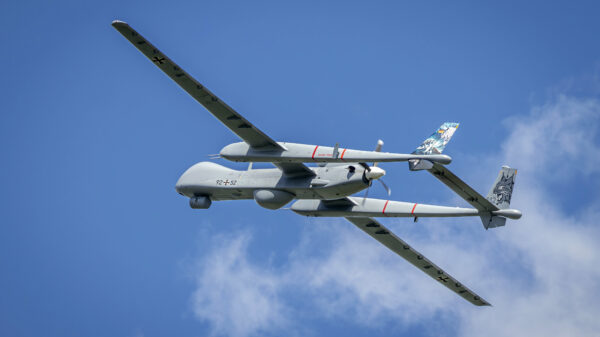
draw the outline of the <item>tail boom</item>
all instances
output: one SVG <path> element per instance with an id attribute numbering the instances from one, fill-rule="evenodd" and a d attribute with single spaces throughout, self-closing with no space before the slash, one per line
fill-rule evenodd
<path id="1" fill-rule="evenodd" d="M 295 212 L 304 216 L 327 217 L 410 217 L 414 218 L 425 217 L 454 217 L 477 216 L 491 216 L 490 212 L 482 211 L 472 208 L 451 207 L 395 201 L 367 198 L 348 197 L 343 199 L 330 201 L 326 200 L 306 199 L 299 200 L 294 203 L 291 208 Z M 516 210 L 498 210 L 498 214 L 493 216 L 501 215 L 505 217 L 514 218 L 520 217 L 520 212 Z"/>

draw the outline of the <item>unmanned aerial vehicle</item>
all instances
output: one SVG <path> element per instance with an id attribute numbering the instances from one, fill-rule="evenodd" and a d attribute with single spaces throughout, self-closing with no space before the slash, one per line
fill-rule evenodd
<path id="1" fill-rule="evenodd" d="M 116 20 L 111 24 L 153 63 L 180 86 L 243 141 L 224 146 L 217 157 L 237 162 L 249 162 L 248 170 L 236 170 L 211 162 L 200 162 L 187 169 L 175 184 L 176 191 L 189 199 L 190 206 L 195 209 L 208 209 L 213 201 L 253 199 L 261 206 L 273 210 L 281 208 L 292 201 L 291 210 L 301 215 L 319 217 L 343 217 L 446 287 L 473 304 L 483 306 L 490 304 L 425 257 L 374 218 L 379 217 L 407 217 L 416 220 L 421 217 L 452 217 L 479 216 L 485 229 L 504 226 L 507 219 L 518 219 L 522 216 L 519 210 L 509 208 L 517 170 L 504 165 L 489 192 L 485 198 L 447 169 L 445 165 L 451 163 L 451 158 L 441 153 L 457 128 L 458 123 L 444 123 L 411 154 L 380 152 L 383 142 L 379 141 L 374 151 L 366 151 L 344 148 L 292 143 L 275 141 L 203 86 L 126 23 Z M 452 207 L 386 200 L 352 196 L 356 193 L 369 188 L 374 180 L 380 181 L 389 194 L 390 190 L 381 179 L 386 173 L 377 163 L 406 161 L 411 171 L 426 170 L 469 203 L 473 208 Z M 276 167 L 271 169 L 251 169 L 254 162 L 270 162 Z M 317 163 L 315 167 L 303 163 Z"/>

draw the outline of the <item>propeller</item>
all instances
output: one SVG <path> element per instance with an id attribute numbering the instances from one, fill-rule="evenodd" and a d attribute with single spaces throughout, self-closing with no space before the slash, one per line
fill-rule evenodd
<path id="1" fill-rule="evenodd" d="M 388 187 L 386 183 L 382 180 L 378 180 L 382 185 L 383 187 L 386 191 L 389 197 L 391 194 L 391 188 Z"/>
<path id="2" fill-rule="evenodd" d="M 374 162 L 372 166 L 370 166 L 366 163 L 358 163 L 365 168 L 364 177 L 365 180 L 368 180 L 369 187 L 366 189 L 365 194 L 363 198 L 363 204 L 366 200 L 373 180 L 378 180 L 386 191 L 388 195 L 391 195 L 391 189 L 385 183 L 381 178 L 386 174 L 385 170 L 378 167 L 378 162 Z M 382 140 L 378 140 L 375 150 L 375 152 L 381 152 L 382 147 L 384 143 Z"/>

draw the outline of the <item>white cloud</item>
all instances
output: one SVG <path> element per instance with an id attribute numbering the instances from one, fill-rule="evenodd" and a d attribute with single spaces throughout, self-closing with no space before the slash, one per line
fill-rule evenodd
<path id="1" fill-rule="evenodd" d="M 467 220 L 468 226 L 458 228 L 448 225 L 448 220 L 430 220 L 418 225 L 387 219 L 385 223 L 432 260 L 494 304 L 492 308 L 473 307 L 343 220 L 317 219 L 307 228 L 299 245 L 290 256 L 287 266 L 276 270 L 250 263 L 246 257 L 249 237 L 245 234 L 217 239 L 208 256 L 198 264 L 198 287 L 194 295 L 194 313 L 201 319 L 210 322 L 216 334 L 240 336 L 294 327 L 290 318 L 290 292 L 302 294 L 316 315 L 346 320 L 365 327 L 377 327 L 386 322 L 397 328 L 435 321 L 432 332 L 465 336 L 485 335 L 490 336 L 522 335 L 539 336 L 596 336 L 600 328 L 600 247 L 596 243 L 600 237 L 596 220 L 600 214 L 598 195 L 577 214 L 565 214 L 559 205 L 569 200 L 569 195 L 555 195 L 548 186 L 554 179 L 571 179 L 583 174 L 590 181 L 599 179 L 600 149 L 597 139 L 600 122 L 600 103 L 595 100 L 583 100 L 561 96 L 554 102 L 533 109 L 530 115 L 506 121 L 511 132 L 497 158 L 520 169 L 512 204 L 523 211 L 524 217 L 518 221 L 509 221 L 506 227 L 487 231 Z"/>
<path id="2" fill-rule="evenodd" d="M 298 275 L 292 279 L 306 285 L 306 289 L 316 301 L 323 314 L 344 317 L 350 314 L 352 320 L 362 325 L 375 326 L 390 318 L 411 322 L 417 317 L 429 316 L 449 302 L 450 297 L 442 288 L 421 288 L 420 296 L 411 291 L 425 280 L 430 281 L 427 276 L 416 273 L 405 273 L 404 267 L 413 268 L 409 264 L 401 260 L 397 256 L 350 224 L 339 220 L 328 221 L 323 219 L 317 219 L 322 223 L 305 232 L 301 248 L 296 251 L 291 263 L 291 273 Z M 324 255 L 311 253 L 317 251 L 323 252 L 317 236 L 326 237 L 331 247 Z M 428 304 L 409 308 L 412 310 L 402 310 L 408 303 L 417 302 Z M 388 315 L 392 312 L 396 312 L 392 318 Z"/>
<path id="3" fill-rule="evenodd" d="M 520 168 L 513 204 L 524 210 L 524 218 L 497 232 L 500 240 L 498 246 L 511 251 L 518 259 L 512 262 L 522 266 L 531 273 L 531 280 L 526 285 L 511 282 L 520 276 L 504 272 L 489 292 L 496 294 L 497 299 L 494 310 L 471 313 L 463 312 L 463 335 L 505 335 L 514 334 L 534 336 L 595 336 L 600 330 L 600 272 L 600 248 L 596 243 L 600 236 L 600 229 L 597 225 L 598 214 L 597 205 L 599 201 L 598 194 L 580 214 L 561 213 L 561 204 L 572 199 L 570 195 L 554 195 L 548 185 L 556 179 L 563 179 L 563 183 L 568 183 L 570 178 L 582 175 L 588 177 L 583 180 L 590 184 L 597 184 L 600 159 L 600 148 L 597 137 L 600 126 L 600 103 L 595 100 L 582 100 L 561 96 L 554 102 L 535 109 L 530 116 L 509 120 L 514 130 L 502 147 L 505 160 Z M 489 262 L 493 264 L 494 260 L 490 255 Z M 576 187 L 569 193 L 577 193 Z"/>
<path id="4" fill-rule="evenodd" d="M 530 114 L 524 117 L 513 117 L 506 120 L 505 125 L 512 131 L 510 136 L 502 145 L 502 155 L 506 161 L 526 172 L 533 172 L 537 175 L 543 175 L 550 174 L 554 179 L 581 173 L 587 174 L 600 172 L 600 148 L 598 144 L 598 128 L 600 120 L 600 112 L 599 101 L 592 99 L 576 99 L 561 95 L 554 101 L 539 107 L 535 107 Z"/>
<path id="5" fill-rule="evenodd" d="M 194 313 L 199 319 L 210 322 L 214 335 L 245 336 L 250 333 L 274 330 L 285 325 L 286 319 L 284 306 L 277 295 L 281 284 L 280 279 L 268 269 L 251 264 L 247 259 L 247 246 L 251 237 L 247 234 L 239 233 L 233 235 L 228 239 L 224 237 L 215 237 L 209 254 L 199 261 L 196 267 L 197 271 L 196 278 L 197 288 L 192 297 Z"/>

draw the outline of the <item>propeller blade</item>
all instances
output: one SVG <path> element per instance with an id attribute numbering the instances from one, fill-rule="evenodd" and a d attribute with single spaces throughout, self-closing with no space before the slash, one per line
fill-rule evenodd
<path id="1" fill-rule="evenodd" d="M 391 189 L 387 186 L 382 179 L 378 179 L 379 181 L 382 185 L 386 191 L 389 197 L 391 194 Z"/>
<path id="2" fill-rule="evenodd" d="M 370 186 L 366 189 L 363 199 L 362 204 L 364 204 L 368 196 L 368 191 L 369 193 Z"/>

